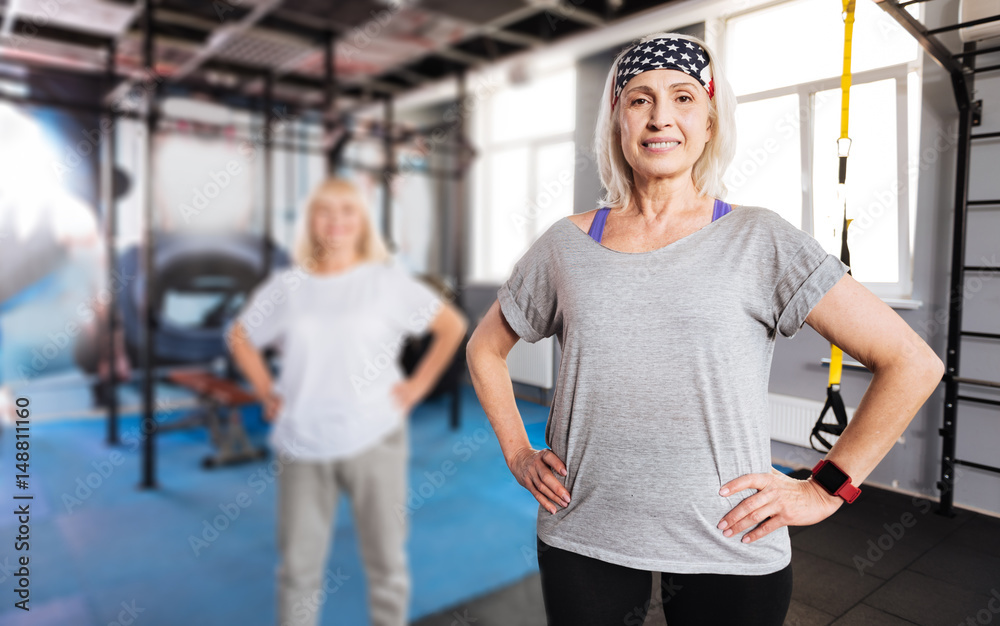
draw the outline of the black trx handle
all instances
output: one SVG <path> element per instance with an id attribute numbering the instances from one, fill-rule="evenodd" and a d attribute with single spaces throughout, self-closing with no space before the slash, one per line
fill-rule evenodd
<path id="1" fill-rule="evenodd" d="M 813 449 L 824 453 L 829 451 L 833 444 L 823 437 L 823 433 L 840 437 L 848 423 L 846 410 L 843 400 L 839 392 L 840 385 L 831 385 L 827 390 L 827 398 L 819 418 L 813 428 L 810 437 L 810 444 Z M 824 423 L 823 418 L 831 408 L 837 423 Z M 815 437 L 826 450 L 819 449 L 813 441 Z"/>

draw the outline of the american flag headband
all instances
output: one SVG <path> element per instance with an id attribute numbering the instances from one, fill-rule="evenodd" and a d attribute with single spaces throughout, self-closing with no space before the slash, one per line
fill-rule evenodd
<path id="1" fill-rule="evenodd" d="M 658 69 L 674 69 L 684 72 L 699 81 L 706 89 L 710 98 L 714 97 L 714 83 L 711 72 L 709 56 L 700 45 L 687 39 L 677 38 L 660 38 L 637 44 L 622 57 L 617 66 L 615 77 L 615 86 L 611 100 L 611 110 L 614 111 L 622 91 L 629 80 L 642 72 Z"/>

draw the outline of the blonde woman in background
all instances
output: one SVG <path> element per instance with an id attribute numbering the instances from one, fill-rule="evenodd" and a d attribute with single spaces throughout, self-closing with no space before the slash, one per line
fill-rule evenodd
<path id="1" fill-rule="evenodd" d="M 460 312 L 390 261 L 386 248 L 371 222 L 357 186 L 335 177 L 320 184 L 309 201 L 294 253 L 296 267 L 275 273 L 259 286 L 227 334 L 234 359 L 263 402 L 266 419 L 274 423 L 269 440 L 281 463 L 278 485 L 278 620 L 280 625 L 316 625 L 324 599 L 340 584 L 323 575 L 340 491 L 350 498 L 368 583 L 371 623 L 380 626 L 401 626 L 407 621 L 410 586 L 405 550 L 407 522 L 404 516 L 408 452 L 407 414 L 432 390 L 464 338 L 468 324 Z M 435 338 L 411 377 L 405 378 L 397 362 L 406 336 L 432 332 Z M 281 350 L 281 373 L 274 382 L 259 350 L 272 344 Z"/>

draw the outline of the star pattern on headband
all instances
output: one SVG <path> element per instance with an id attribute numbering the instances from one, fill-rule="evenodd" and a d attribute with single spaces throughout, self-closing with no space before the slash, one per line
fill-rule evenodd
<path id="1" fill-rule="evenodd" d="M 641 43 L 628 52 L 619 62 L 616 72 L 612 97 L 612 109 L 614 109 L 625 86 L 631 78 L 645 71 L 656 69 L 676 69 L 686 73 L 698 80 L 707 90 L 711 98 L 714 94 L 714 86 L 707 56 L 699 45 L 685 39 L 675 38 L 663 38 Z"/>

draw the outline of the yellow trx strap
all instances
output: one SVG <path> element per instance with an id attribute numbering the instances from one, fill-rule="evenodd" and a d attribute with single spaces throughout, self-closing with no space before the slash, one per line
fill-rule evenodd
<path id="1" fill-rule="evenodd" d="M 845 26 L 843 67 L 841 81 L 842 96 L 841 113 L 841 130 L 840 141 L 847 140 L 849 149 L 850 140 L 848 135 L 849 113 L 849 97 L 852 77 L 851 70 L 851 57 L 852 37 L 854 20 L 855 0 L 844 0 L 843 5 Z M 840 183 L 844 183 L 846 168 L 842 166 L 841 170 Z M 842 157 L 846 158 L 846 151 L 841 153 Z"/>
<path id="2" fill-rule="evenodd" d="M 843 222 L 841 232 L 841 261 L 850 266 L 850 256 L 847 240 L 847 231 L 851 220 L 847 219 L 846 206 L 846 170 L 851 141 L 848 134 L 850 89 L 851 83 L 851 54 L 855 4 L 855 0 L 843 0 L 843 11 L 845 28 L 843 69 L 841 80 L 842 99 L 841 108 L 841 132 L 838 140 L 839 178 L 838 194 L 843 206 Z M 820 433 L 825 433 L 840 436 L 847 424 L 846 410 L 839 391 L 843 364 L 843 351 L 831 342 L 831 358 L 826 402 L 814 427 L 809 442 L 818 450 L 812 439 L 816 438 L 828 451 L 832 446 Z M 827 411 L 832 409 L 837 422 L 836 424 L 823 424 L 823 418 Z"/>

